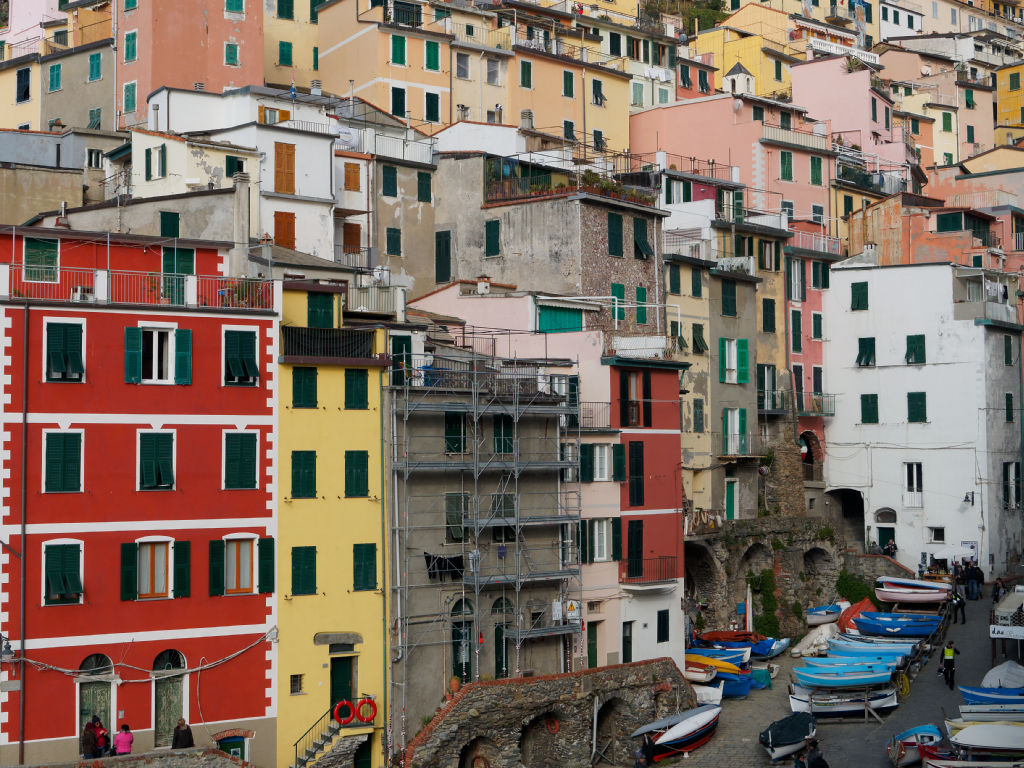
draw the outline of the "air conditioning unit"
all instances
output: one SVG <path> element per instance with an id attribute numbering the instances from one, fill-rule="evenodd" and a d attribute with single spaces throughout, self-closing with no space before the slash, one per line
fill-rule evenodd
<path id="1" fill-rule="evenodd" d="M 84 303 L 88 303 L 95 302 L 95 296 L 91 287 L 87 286 L 75 286 L 72 291 L 71 298 L 71 302 Z"/>

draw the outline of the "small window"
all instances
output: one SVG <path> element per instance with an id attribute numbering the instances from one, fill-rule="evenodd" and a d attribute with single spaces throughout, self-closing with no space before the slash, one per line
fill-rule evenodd
<path id="1" fill-rule="evenodd" d="M 165 598 L 169 596 L 168 578 L 169 548 L 169 542 L 141 542 L 138 546 L 138 557 L 137 564 L 138 574 L 137 595 L 138 599 L 150 599 Z"/>
<path id="2" fill-rule="evenodd" d="M 456 53 L 456 77 L 462 79 L 470 79 L 470 59 L 468 53 Z"/>
<path id="3" fill-rule="evenodd" d="M 528 61 L 520 61 L 520 87 L 529 89 L 532 88 L 532 63 Z"/>
<path id="4" fill-rule="evenodd" d="M 24 280 L 28 282 L 58 282 L 59 276 L 59 265 L 60 241 L 55 239 L 42 239 L 25 237 L 23 243 Z"/>
<path id="5" fill-rule="evenodd" d="M 1014 422 L 1014 412 L 1013 393 L 1005 393 L 1005 421 L 1009 423 Z"/>
<path id="6" fill-rule="evenodd" d="M 89 55 L 89 67 L 88 82 L 94 82 L 100 80 L 102 76 L 102 52 L 96 52 Z"/>
<path id="7" fill-rule="evenodd" d="M 906 347 L 905 360 L 908 365 L 922 364 L 926 363 L 925 335 L 908 335 L 906 338 Z"/>
<path id="8" fill-rule="evenodd" d="M 123 84 L 123 99 L 122 104 L 124 114 L 130 114 L 136 112 L 137 104 L 137 82 Z"/>
<path id="9" fill-rule="evenodd" d="M 406 66 L 406 38 L 401 35 L 391 35 L 391 64 L 401 66 Z"/>
<path id="10" fill-rule="evenodd" d="M 317 367 L 292 367 L 292 408 L 317 408 L 318 404 L 317 395 Z"/>
<path id="11" fill-rule="evenodd" d="M 444 414 L 444 450 L 446 454 L 461 454 L 465 452 L 466 442 L 466 428 L 464 415 L 460 413 L 448 412 Z"/>
<path id="12" fill-rule="evenodd" d="M 913 423 L 922 423 L 927 422 L 926 392 L 907 392 L 908 418 L 908 422 Z"/>
<path id="13" fill-rule="evenodd" d="M 781 180 L 789 181 L 793 181 L 793 153 L 789 151 L 780 151 L 780 176 Z"/>
<path id="14" fill-rule="evenodd" d="M 500 255 L 500 220 L 496 219 L 492 219 L 485 222 L 485 248 L 484 257 L 491 257 Z"/>
<path id="15" fill-rule="evenodd" d="M 384 164 L 381 171 L 382 175 L 382 184 L 381 195 L 388 197 L 397 197 L 397 167 Z"/>
<path id="16" fill-rule="evenodd" d="M 500 71 L 500 62 L 494 58 L 485 58 L 486 72 L 486 82 L 490 85 L 499 85 Z"/>
<path id="17" fill-rule="evenodd" d="M 445 542 L 450 543 L 461 543 L 465 537 L 464 521 L 469 511 L 469 495 L 462 493 L 446 493 L 444 497 L 445 507 Z"/>
<path id="18" fill-rule="evenodd" d="M 354 567 L 353 590 L 358 591 L 376 590 L 377 585 L 376 544 L 372 543 L 353 544 L 353 561 Z"/>
<path id="19" fill-rule="evenodd" d="M 225 559 L 224 568 L 225 580 L 224 585 L 226 594 L 241 594 L 253 592 L 253 539 L 230 539 L 225 542 Z"/>
<path id="20" fill-rule="evenodd" d="M 80 382 L 84 381 L 83 334 L 83 325 L 76 323 L 45 323 L 46 343 L 46 382 Z"/>
<path id="21" fill-rule="evenodd" d="M 142 328 L 141 332 L 142 348 L 142 383 L 149 384 L 168 384 L 173 382 L 173 329 Z"/>
<path id="22" fill-rule="evenodd" d="M 851 311 L 860 311 L 867 310 L 869 306 L 868 299 L 868 282 L 855 282 L 851 284 Z"/>
<path id="23" fill-rule="evenodd" d="M 127 63 L 132 62 L 137 60 L 137 32 L 135 31 L 125 32 L 124 39 L 124 61 Z"/>
<path id="24" fill-rule="evenodd" d="M 432 202 L 431 175 L 429 172 L 419 171 L 417 174 L 417 198 L 418 202 L 424 202 L 428 203 Z"/>
<path id="25" fill-rule="evenodd" d="M 23 68 L 16 71 L 16 103 L 23 103 L 29 101 L 31 97 L 31 72 L 29 68 Z"/>
<path id="26" fill-rule="evenodd" d="M 87 164 L 90 169 L 103 169 L 103 151 L 99 149 L 87 149 Z M 95 110 L 90 110 L 90 126 L 92 123 L 92 114 Z M 98 128 L 99 119 L 97 115 L 97 125 L 94 127 Z"/>
<path id="27" fill-rule="evenodd" d="M 224 52 L 224 61 L 225 65 L 235 67 L 239 66 L 239 48 L 238 44 L 230 43 L 225 43 Z"/>
<path id="28" fill-rule="evenodd" d="M 316 562 L 317 548 L 313 546 L 300 546 L 291 548 L 292 574 L 291 595 L 317 595 L 316 576 Z"/>
<path id="29" fill-rule="evenodd" d="M 291 451 L 291 498 L 295 499 L 308 498 L 316 498 L 316 451 Z"/>
<path id="30" fill-rule="evenodd" d="M 140 490 L 166 490 L 174 488 L 174 434 L 165 432 L 159 433 L 140 433 L 138 446 L 139 464 L 138 486 Z"/>
<path id="31" fill-rule="evenodd" d="M 1006 333 L 1003 338 L 1004 342 L 1003 346 L 1004 356 L 1004 365 L 1011 366 L 1014 364 L 1013 353 L 1013 337 Z"/>
<path id="32" fill-rule="evenodd" d="M 368 410 L 368 371 L 364 369 L 345 369 L 345 410 Z"/>
<path id="33" fill-rule="evenodd" d="M 49 91 L 53 92 L 61 90 L 61 64 L 53 64 L 49 66 L 48 74 L 49 76 Z"/>
<path id="34" fill-rule="evenodd" d="M 562 86 L 562 93 L 563 97 L 574 98 L 574 76 L 572 71 L 563 71 Z"/>
<path id="35" fill-rule="evenodd" d="M 293 695 L 303 694 L 304 692 L 303 685 L 304 675 L 300 674 L 294 674 L 289 676 L 290 694 Z"/>
<path id="36" fill-rule="evenodd" d="M 258 383 L 259 375 L 256 352 L 256 332 L 242 331 L 224 331 L 224 384 L 228 386 L 254 386 Z"/>
<path id="37" fill-rule="evenodd" d="M 45 604 L 50 605 L 78 603 L 83 592 L 82 579 L 82 545 L 78 543 L 71 544 L 50 544 L 44 546 L 45 596 Z"/>
<path id="38" fill-rule="evenodd" d="M 879 424 L 878 413 L 878 394 L 863 394 L 860 396 L 861 412 L 860 420 L 862 424 Z"/>
<path id="39" fill-rule="evenodd" d="M 875 337 L 862 337 L 858 339 L 858 354 L 855 363 L 858 367 L 871 367 L 875 365 Z"/>
<path id="40" fill-rule="evenodd" d="M 348 498 L 369 496 L 368 480 L 369 476 L 368 451 L 345 451 L 345 496 Z"/>
<path id="41" fill-rule="evenodd" d="M 244 13 L 244 0 L 225 0 L 225 11 L 231 13 Z"/>
<path id="42" fill-rule="evenodd" d="M 608 444 L 594 444 L 594 481 L 607 481 L 611 479 L 611 446 Z"/>
<path id="43" fill-rule="evenodd" d="M 82 432 L 45 432 L 45 458 L 44 489 L 45 493 L 69 493 L 82 491 Z"/>
<path id="44" fill-rule="evenodd" d="M 721 301 L 721 315 L 733 317 L 737 316 L 736 287 L 736 282 L 732 280 L 721 280 L 721 287 L 722 296 Z"/>
<path id="45" fill-rule="evenodd" d="M 386 255 L 401 256 L 402 252 L 402 232 L 400 228 L 388 227 L 386 230 Z"/>
<path id="46" fill-rule="evenodd" d="M 278 65 L 284 67 L 289 67 L 293 65 L 293 48 L 291 42 L 283 41 L 279 41 L 278 61 Z"/>
<path id="47" fill-rule="evenodd" d="M 669 642 L 670 638 L 670 611 L 666 609 L 658 611 L 656 615 L 657 619 L 656 642 L 661 643 Z"/>
<path id="48" fill-rule="evenodd" d="M 929 543 L 945 543 L 946 540 L 945 535 L 945 527 L 928 527 Z"/>

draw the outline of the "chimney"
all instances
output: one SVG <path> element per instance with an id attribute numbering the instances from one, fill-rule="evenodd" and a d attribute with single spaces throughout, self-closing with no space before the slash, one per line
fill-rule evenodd
<path id="1" fill-rule="evenodd" d="M 195 92 L 196 91 L 205 91 L 205 84 L 202 82 L 195 82 L 193 86 Z"/>
<path id="2" fill-rule="evenodd" d="M 230 262 L 229 267 L 231 271 L 227 274 L 241 275 L 249 274 L 248 263 L 249 230 L 250 218 L 250 177 L 248 173 L 238 172 L 233 176 L 234 190 L 232 228 L 232 237 L 233 245 L 228 257 Z"/>
<path id="3" fill-rule="evenodd" d="M 520 129 L 525 130 L 534 130 L 534 116 L 532 110 L 521 110 L 521 118 Z"/>
<path id="4" fill-rule="evenodd" d="M 319 96 L 322 95 L 322 80 L 311 80 L 310 91 L 311 95 Z"/>
<path id="5" fill-rule="evenodd" d="M 491 283 L 490 276 L 482 275 L 477 277 L 477 295 L 487 295 L 490 293 Z"/>

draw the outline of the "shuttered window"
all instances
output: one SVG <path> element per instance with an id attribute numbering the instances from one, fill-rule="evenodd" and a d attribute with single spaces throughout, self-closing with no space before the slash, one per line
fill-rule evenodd
<path id="1" fill-rule="evenodd" d="M 1013 365 L 1013 337 L 1007 333 L 1004 337 L 1004 365 L 1011 366 Z"/>
<path id="2" fill-rule="evenodd" d="M 345 410 L 368 410 L 368 371 L 364 369 L 345 369 Z"/>
<path id="3" fill-rule="evenodd" d="M 81 544 L 57 544 L 45 546 L 44 560 L 45 582 L 45 603 L 49 605 L 74 603 L 78 603 L 83 590 L 81 576 Z"/>
<path id="4" fill-rule="evenodd" d="M 406 66 L 406 37 L 399 35 L 391 35 L 391 63 L 395 65 Z"/>
<path id="5" fill-rule="evenodd" d="M 180 216 L 179 212 L 159 211 L 160 225 L 160 235 L 164 238 L 176 238 L 180 237 Z"/>
<path id="6" fill-rule="evenodd" d="M 439 44 L 437 41 L 425 41 L 425 69 L 429 71 L 439 71 L 439 59 L 440 61 Z"/>
<path id="7" fill-rule="evenodd" d="M 793 180 L 793 157 L 792 152 L 786 151 L 782 151 L 780 154 L 780 176 L 782 180 L 791 181 Z"/>
<path id="8" fill-rule="evenodd" d="M 277 0 L 277 17 L 283 19 L 294 19 L 294 0 Z"/>
<path id="9" fill-rule="evenodd" d="M 695 298 L 700 298 L 702 295 L 702 275 L 700 269 L 691 266 L 691 295 Z"/>
<path id="10" fill-rule="evenodd" d="M 858 339 L 858 355 L 855 362 L 857 366 L 864 367 L 875 366 L 875 337 L 862 337 Z"/>
<path id="11" fill-rule="evenodd" d="M 172 548 L 173 570 L 173 598 L 180 598 L 189 597 L 191 577 L 190 568 L 190 541 L 175 541 Z"/>
<path id="12" fill-rule="evenodd" d="M 278 65 L 284 67 L 289 67 L 293 65 L 293 47 L 291 42 L 283 41 L 279 41 L 278 48 Z"/>
<path id="13" fill-rule="evenodd" d="M 257 485 L 257 455 L 258 435 L 250 433 L 226 433 L 224 447 L 224 484 L 226 489 L 255 489 Z"/>
<path id="14" fill-rule="evenodd" d="M 484 255 L 488 257 L 500 255 L 500 220 L 493 219 L 485 222 L 485 251 Z"/>
<path id="15" fill-rule="evenodd" d="M 726 316 L 734 317 L 737 315 L 736 296 L 736 283 L 731 280 L 721 280 L 721 287 L 722 296 L 721 303 L 721 315 Z"/>
<path id="16" fill-rule="evenodd" d="M 345 496 L 350 498 L 355 497 L 365 497 L 369 496 L 368 481 L 368 451 L 345 451 Z"/>
<path id="17" fill-rule="evenodd" d="M 942 112 L 942 132 L 952 132 L 952 114 L 948 112 Z"/>
<path id="18" fill-rule="evenodd" d="M 292 408 L 316 408 L 318 404 L 317 393 L 317 367 L 293 367 L 292 372 Z"/>
<path id="19" fill-rule="evenodd" d="M 353 544 L 353 561 L 354 565 L 353 586 L 354 591 L 364 591 L 376 589 L 377 583 L 376 552 L 376 544 L 372 543 Z"/>
<path id="20" fill-rule="evenodd" d="M 292 579 L 291 590 L 291 595 L 313 595 L 317 593 L 316 582 L 316 560 L 317 548 L 313 546 L 300 546 L 291 548 Z"/>
<path id="21" fill-rule="evenodd" d="M 821 186 L 823 182 L 822 179 L 822 157 L 812 156 L 810 159 L 810 176 L 812 185 Z"/>
<path id="22" fill-rule="evenodd" d="M 906 338 L 906 350 L 905 359 L 908 364 L 925 364 L 926 358 L 925 335 L 908 335 Z"/>
<path id="23" fill-rule="evenodd" d="M 316 451 L 291 451 L 291 498 L 316 498 Z"/>
<path id="24" fill-rule="evenodd" d="M 868 282 L 855 282 L 851 284 L 851 310 L 855 311 L 868 310 Z"/>
<path id="25" fill-rule="evenodd" d="M 225 359 L 224 364 L 225 376 L 224 385 L 252 386 L 256 384 L 259 376 L 259 370 L 256 357 L 256 333 L 245 331 L 224 331 L 224 337 Z"/>
<path id="26" fill-rule="evenodd" d="M 444 414 L 444 447 L 445 453 L 462 454 L 465 450 L 465 421 L 462 413 L 451 413 L 449 412 Z"/>
<path id="27" fill-rule="evenodd" d="M 424 202 L 429 203 L 432 201 L 431 176 L 430 172 L 419 171 L 417 174 L 417 198 L 419 202 Z"/>
<path id="28" fill-rule="evenodd" d="M 174 441 L 174 435 L 169 433 L 140 433 L 139 438 L 139 488 L 147 490 L 158 489 L 171 489 L 174 485 L 173 457 Z"/>
<path id="29" fill-rule="evenodd" d="M 382 184 L 381 195 L 389 197 L 397 197 L 397 168 L 394 166 L 384 165 L 381 170 L 382 178 Z"/>
<path id="30" fill-rule="evenodd" d="M 647 298 L 647 292 L 645 287 L 637 285 L 635 293 L 637 305 L 636 312 L 636 324 L 641 325 L 647 323 L 647 308 L 646 304 Z"/>
<path id="31" fill-rule="evenodd" d="M 102 74 L 102 54 L 99 52 L 89 54 L 89 71 L 88 78 L 89 82 L 93 82 L 99 80 Z"/>
<path id="32" fill-rule="evenodd" d="M 644 259 L 651 258 L 654 253 L 648 239 L 648 223 L 646 219 L 638 218 L 633 218 L 634 242 L 634 257 L 638 259 Z"/>
<path id="33" fill-rule="evenodd" d="M 620 214 L 608 212 L 608 251 L 609 255 L 619 257 L 623 256 L 623 220 Z"/>
<path id="34" fill-rule="evenodd" d="M 625 320 L 625 309 L 623 306 L 625 295 L 625 285 L 617 283 L 611 283 L 611 294 L 613 298 L 614 316 L 614 320 Z"/>
<path id="35" fill-rule="evenodd" d="M 464 521 L 469 509 L 469 495 L 462 493 L 445 493 L 445 542 L 450 543 L 461 543 L 465 537 Z"/>
<path id="36" fill-rule="evenodd" d="M 59 433 L 48 431 L 45 435 L 45 472 L 44 487 L 46 493 L 75 492 L 82 491 L 81 473 L 82 447 L 82 434 L 78 432 Z"/>
<path id="37" fill-rule="evenodd" d="M 644 443 L 640 441 L 631 441 L 628 445 L 629 458 L 628 475 L 628 502 L 630 506 L 639 506 L 644 504 Z"/>
<path id="38" fill-rule="evenodd" d="M 24 242 L 24 281 L 29 282 L 58 282 L 59 248 L 59 240 L 31 238 L 25 237 Z"/>
<path id="39" fill-rule="evenodd" d="M 693 399 L 693 431 L 696 433 L 703 433 L 705 429 L 704 399 L 699 398 Z"/>
<path id="40" fill-rule="evenodd" d="M 819 313 L 812 313 L 812 338 L 819 340 L 823 338 L 822 319 L 822 315 Z"/>
<path id="41" fill-rule="evenodd" d="M 274 192 L 290 194 L 295 194 L 295 145 L 275 141 Z"/>
<path id="42" fill-rule="evenodd" d="M 800 310 L 791 310 L 791 348 L 794 353 L 802 352 L 802 314 Z"/>
<path id="43" fill-rule="evenodd" d="M 52 382 L 81 382 L 84 377 L 84 365 L 82 343 L 82 325 L 75 323 L 46 323 L 46 380 Z"/>
<path id="44" fill-rule="evenodd" d="M 360 191 L 361 186 L 360 181 L 360 167 L 358 163 L 344 163 L 344 189 L 347 191 Z"/>
<path id="45" fill-rule="evenodd" d="M 670 636 L 670 614 L 669 610 L 659 610 L 656 615 L 656 643 L 662 643 L 669 642 Z"/>
<path id="46" fill-rule="evenodd" d="M 312 328 L 331 328 L 334 324 L 334 294 L 311 291 L 307 293 L 307 327 Z"/>
<path id="47" fill-rule="evenodd" d="M 391 114 L 403 119 L 406 118 L 406 89 L 392 86 L 391 91 Z"/>
<path id="48" fill-rule="evenodd" d="M 774 333 L 776 330 L 776 320 L 775 299 L 766 298 L 762 300 L 762 332 L 769 333 Z"/>
<path id="49" fill-rule="evenodd" d="M 401 256 L 402 250 L 402 232 L 400 228 L 387 227 L 386 230 L 386 251 L 387 255 Z"/>
<path id="50" fill-rule="evenodd" d="M 442 231 L 435 233 L 435 282 L 440 283 L 446 283 L 450 281 L 452 276 L 451 263 L 451 231 Z"/>
<path id="51" fill-rule="evenodd" d="M 137 58 L 137 31 L 131 31 L 124 34 L 124 62 L 134 62 Z"/>
<path id="52" fill-rule="evenodd" d="M 692 324 L 692 350 L 694 354 L 701 354 L 707 351 L 709 347 L 703 335 L 703 324 Z"/>
<path id="53" fill-rule="evenodd" d="M 908 392 L 907 396 L 908 412 L 908 422 L 915 423 L 922 423 L 927 421 L 926 392 Z"/>
<path id="54" fill-rule="evenodd" d="M 493 445 L 495 454 L 511 454 L 514 450 L 514 423 L 512 417 L 508 415 L 500 414 L 493 417 Z"/>
<path id="55" fill-rule="evenodd" d="M 1014 414 L 1013 397 L 1012 393 L 1005 393 L 1005 418 L 1006 422 L 1014 422 Z"/>
<path id="56" fill-rule="evenodd" d="M 532 88 L 532 63 L 528 61 L 521 61 L 520 74 L 520 86 L 527 89 Z"/>
<path id="57" fill-rule="evenodd" d="M 572 71 L 563 71 L 562 95 L 571 98 L 574 96 L 574 77 Z"/>
<path id="58" fill-rule="evenodd" d="M 440 122 L 440 95 L 436 93 L 428 93 L 425 94 L 425 108 L 424 119 L 429 122 Z"/>
<path id="59" fill-rule="evenodd" d="M 622 482 L 626 480 L 626 472 L 625 445 L 621 444 L 612 444 L 612 481 Z"/>
<path id="60" fill-rule="evenodd" d="M 580 482 L 592 482 L 594 479 L 594 462 L 595 448 L 594 444 L 589 444 L 585 443 L 580 445 L 579 459 L 580 473 Z"/>
<path id="61" fill-rule="evenodd" d="M 681 291 L 680 268 L 678 264 L 668 264 L 668 293 L 674 295 L 680 295 Z"/>

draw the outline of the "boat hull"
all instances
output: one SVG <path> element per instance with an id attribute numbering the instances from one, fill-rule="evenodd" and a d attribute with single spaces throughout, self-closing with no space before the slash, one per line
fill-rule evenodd
<path id="1" fill-rule="evenodd" d="M 951 590 L 951 584 L 946 582 L 912 579 L 888 576 L 881 576 L 876 579 L 876 584 L 887 587 L 893 586 L 903 588 L 928 589 L 935 591 L 945 591 L 947 592 Z"/>
<path id="2" fill-rule="evenodd" d="M 853 620 L 857 629 L 866 634 L 887 637 L 917 637 L 924 638 L 930 636 L 939 625 L 939 622 L 894 622 L 858 617 Z"/>
<path id="3" fill-rule="evenodd" d="M 723 693 L 724 698 L 743 698 L 749 695 L 750 690 L 753 683 L 753 679 L 751 673 L 741 674 L 719 673 L 719 678 L 724 682 Z"/>
<path id="4" fill-rule="evenodd" d="M 948 599 L 950 592 L 943 590 L 924 590 L 909 588 L 890 588 L 878 586 L 875 590 L 876 597 L 882 602 L 897 603 L 933 603 L 942 602 Z"/>
<path id="5" fill-rule="evenodd" d="M 794 754 L 805 747 L 807 740 L 816 737 L 816 727 L 814 717 L 808 713 L 794 713 L 793 715 L 773 723 L 759 735 L 759 742 L 766 750 L 772 760 L 776 761 Z"/>
<path id="6" fill-rule="evenodd" d="M 724 682 L 713 686 L 699 685 L 693 685 L 691 686 L 695 694 L 698 705 L 720 705 L 723 697 Z"/>
<path id="7" fill-rule="evenodd" d="M 816 626 L 837 621 L 842 611 L 838 605 L 832 605 L 815 607 L 808 609 L 804 612 L 806 622 L 808 626 Z"/>
<path id="8" fill-rule="evenodd" d="M 794 684 L 790 689 L 790 704 L 792 712 L 809 712 L 817 717 L 842 716 L 852 713 L 864 714 L 864 705 L 863 697 L 858 698 L 838 690 L 825 695 L 816 694 L 811 701 L 811 690 Z M 891 687 L 885 687 L 870 692 L 868 696 L 868 705 L 873 711 L 880 712 L 888 711 L 898 706 L 898 702 L 895 689 Z"/>
<path id="9" fill-rule="evenodd" d="M 720 707 L 712 707 L 702 711 L 698 711 L 692 716 L 672 726 L 656 739 L 654 745 L 653 760 L 656 762 L 673 755 L 692 751 L 707 742 L 716 730 L 721 709 Z"/>
<path id="10" fill-rule="evenodd" d="M 685 679 L 691 682 L 704 684 L 711 681 L 717 675 L 717 669 L 711 665 L 692 662 L 687 662 L 683 674 Z"/>
<path id="11" fill-rule="evenodd" d="M 966 704 L 1015 704 L 1024 705 L 1024 689 L 985 688 L 961 686 L 959 688 Z"/>
<path id="12" fill-rule="evenodd" d="M 839 688 L 864 687 L 883 684 L 889 682 L 893 671 L 887 668 L 876 671 L 868 670 L 851 670 L 845 667 L 829 668 L 818 668 L 796 668 L 792 670 L 800 684 L 807 687 L 832 688 Z"/>
<path id="13" fill-rule="evenodd" d="M 887 746 L 887 750 L 891 761 L 898 768 L 916 763 L 921 760 L 920 746 L 938 743 L 942 738 L 942 734 L 936 726 L 929 724 L 910 729 L 893 737 Z"/>
<path id="14" fill-rule="evenodd" d="M 1024 729 L 1015 725 L 1010 725 L 995 723 L 977 723 L 965 727 L 949 740 L 956 746 L 976 751 L 995 752 L 1017 755 L 1024 755 Z"/>
<path id="15" fill-rule="evenodd" d="M 710 657 L 706 657 L 699 654 L 688 654 L 684 655 L 686 663 L 695 663 L 710 666 L 714 668 L 720 673 L 725 672 L 735 674 L 740 673 L 740 668 L 735 664 L 719 659 Z"/>
<path id="16" fill-rule="evenodd" d="M 975 722 L 994 721 L 1011 721 L 1024 722 L 1024 701 L 1020 704 L 969 704 L 960 706 L 960 713 L 962 718 Z"/>
<path id="17" fill-rule="evenodd" d="M 703 656 L 709 658 L 719 659 L 737 665 L 750 661 L 750 648 L 724 648 L 697 646 L 686 649 L 688 653 Z"/>

